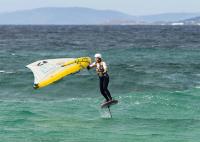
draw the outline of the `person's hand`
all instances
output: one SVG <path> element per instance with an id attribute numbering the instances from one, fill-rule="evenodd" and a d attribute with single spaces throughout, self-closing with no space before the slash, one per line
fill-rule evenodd
<path id="1" fill-rule="evenodd" d="M 87 66 L 88 71 L 90 68 L 90 66 Z"/>

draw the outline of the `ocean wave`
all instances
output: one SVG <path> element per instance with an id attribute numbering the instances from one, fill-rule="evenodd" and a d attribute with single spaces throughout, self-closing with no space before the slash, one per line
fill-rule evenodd
<path id="1" fill-rule="evenodd" d="M 4 121 L 4 123 L 9 123 L 18 124 L 22 124 L 30 121 L 24 118 L 18 118 L 20 119 L 7 120 Z"/>
<path id="2" fill-rule="evenodd" d="M 200 77 L 200 74 L 194 74 L 199 77 Z"/>
<path id="3" fill-rule="evenodd" d="M 139 117 L 135 117 L 134 119 L 142 120 L 153 121 L 190 121 L 188 122 L 192 121 L 196 121 L 199 122 L 200 120 L 200 119 L 196 118 L 155 118 L 157 117 L 153 118 L 149 118 Z"/>
<path id="4" fill-rule="evenodd" d="M 200 86 L 195 86 L 196 89 L 200 89 Z"/>
<path id="5" fill-rule="evenodd" d="M 90 97 L 84 98 L 80 98 L 76 97 L 78 98 L 71 98 L 61 99 L 57 100 L 59 99 L 53 100 L 55 99 L 46 100 L 47 99 L 42 100 L 40 97 L 40 100 L 36 99 L 23 99 L 25 100 L 19 99 L 12 100 L 4 99 L 0 100 L 0 102 L 9 103 L 43 103 L 45 101 L 45 103 L 59 103 L 72 102 L 89 101 L 94 100 L 92 101 L 97 100 L 99 99 L 97 98 L 88 98 Z"/>
<path id="6" fill-rule="evenodd" d="M 26 110 L 20 110 L 22 111 L 17 111 L 17 113 L 19 113 L 21 115 L 27 116 L 32 115 L 36 115 L 36 113 Z"/>

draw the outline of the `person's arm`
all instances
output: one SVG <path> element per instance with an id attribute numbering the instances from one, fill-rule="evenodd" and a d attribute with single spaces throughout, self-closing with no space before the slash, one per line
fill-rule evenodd
<path id="1" fill-rule="evenodd" d="M 96 63 L 94 61 L 93 63 L 87 66 L 87 68 L 88 70 L 96 66 Z"/>
<path id="2" fill-rule="evenodd" d="M 103 64 L 102 64 L 104 69 L 103 73 L 106 73 L 108 68 L 107 67 L 106 63 L 104 61 Z"/>

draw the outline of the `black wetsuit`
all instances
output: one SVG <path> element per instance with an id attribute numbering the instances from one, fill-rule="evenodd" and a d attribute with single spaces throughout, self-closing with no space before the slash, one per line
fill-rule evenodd
<path id="1" fill-rule="evenodd" d="M 106 73 L 104 73 L 103 76 L 99 76 L 99 81 L 101 82 L 99 82 L 101 94 L 103 95 L 106 100 L 107 101 L 112 100 L 112 98 L 109 91 L 107 87 L 108 87 L 109 81 L 109 75 Z"/>
<path id="2" fill-rule="evenodd" d="M 103 65 L 100 65 L 99 68 L 96 68 L 97 73 L 99 77 L 99 81 L 100 91 L 102 95 L 103 95 L 106 100 L 107 101 L 112 100 L 111 94 L 110 93 L 108 89 L 109 80 L 109 76 L 107 72 L 104 72 L 104 68 Z M 95 61 L 94 63 L 88 66 L 87 69 L 90 69 L 92 67 L 97 66 L 97 64 Z M 104 64 L 105 66 L 105 63 Z"/>

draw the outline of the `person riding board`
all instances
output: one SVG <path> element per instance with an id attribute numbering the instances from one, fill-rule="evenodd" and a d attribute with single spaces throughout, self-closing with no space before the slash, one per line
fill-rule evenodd
<path id="1" fill-rule="evenodd" d="M 102 55 L 98 53 L 94 55 L 95 59 L 95 62 L 94 62 L 87 67 L 88 70 L 92 68 L 96 67 L 96 71 L 98 76 L 99 76 L 99 85 L 101 94 L 103 95 L 106 100 L 105 102 L 113 101 L 112 100 L 112 98 L 110 93 L 108 89 L 109 79 L 108 71 L 106 63 L 102 60 Z"/>

